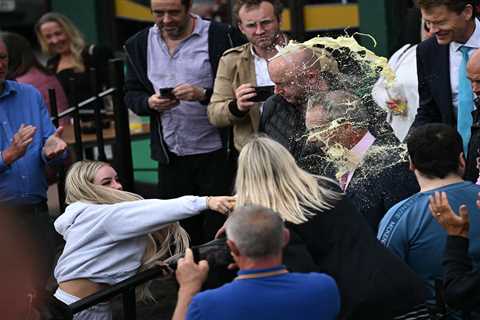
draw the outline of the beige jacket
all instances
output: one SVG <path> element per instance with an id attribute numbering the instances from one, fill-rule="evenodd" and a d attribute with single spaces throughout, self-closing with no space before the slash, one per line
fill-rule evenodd
<path id="1" fill-rule="evenodd" d="M 256 86 L 256 78 L 254 58 L 251 52 L 251 44 L 249 43 L 225 51 L 220 60 L 214 86 L 213 94 L 208 109 L 208 117 L 210 122 L 217 127 L 222 127 L 233 126 L 234 143 L 235 147 L 238 151 L 245 145 L 252 134 L 258 131 L 260 117 L 259 104 L 250 109 L 248 113 L 242 117 L 238 117 L 231 113 L 229 109 L 229 103 L 235 99 L 235 90 L 242 84 L 249 83 Z"/>

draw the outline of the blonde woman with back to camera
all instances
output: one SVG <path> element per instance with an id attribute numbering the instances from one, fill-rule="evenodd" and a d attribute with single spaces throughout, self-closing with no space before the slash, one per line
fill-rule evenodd
<path id="1" fill-rule="evenodd" d="M 312 175 L 298 167 L 293 157 L 281 144 L 265 137 L 255 137 L 244 146 L 240 154 L 236 182 L 237 206 L 252 204 L 268 207 L 280 214 L 290 232 L 292 241 L 285 251 L 296 250 L 301 254 L 293 254 L 295 261 L 288 261 L 288 254 L 285 255 L 285 265 L 296 271 L 308 272 L 319 271 L 329 274 L 336 280 L 341 296 L 341 306 L 340 319 L 390 319 L 396 316 L 405 314 L 424 302 L 423 285 L 420 279 L 401 261 L 380 244 L 364 218 L 341 191 L 337 183 L 327 178 Z M 298 261 L 313 261 L 314 267 L 307 271 L 304 264 L 300 266 Z"/>
<path id="2" fill-rule="evenodd" d="M 55 268 L 54 276 L 59 284 L 55 297 L 68 305 L 109 286 L 113 285 L 157 264 L 162 264 L 172 256 L 183 253 L 188 244 L 188 235 L 180 226 L 177 221 L 194 215 L 207 208 L 223 213 L 229 212 L 233 203 L 233 197 L 207 197 L 185 196 L 171 200 L 145 199 L 136 194 L 123 191 L 115 171 L 109 164 L 97 161 L 81 161 L 73 165 L 66 178 L 66 195 L 67 209 L 55 222 L 55 230 L 62 235 L 66 242 L 64 249 Z M 104 320 L 113 319 L 109 302 L 90 308 L 75 315 L 74 319 Z M 139 298 L 144 299 L 152 296 L 145 285 L 140 291 Z"/>

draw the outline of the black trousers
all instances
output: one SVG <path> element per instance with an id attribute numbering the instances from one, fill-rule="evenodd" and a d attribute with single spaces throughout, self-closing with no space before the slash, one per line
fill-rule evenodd
<path id="1" fill-rule="evenodd" d="M 170 165 L 159 165 L 158 172 L 158 185 L 159 197 L 162 199 L 168 199 L 175 198 L 186 195 L 209 196 L 230 195 L 233 189 L 233 177 L 234 173 L 232 162 L 228 159 L 225 150 L 221 150 L 210 153 L 185 156 L 178 156 L 170 153 Z M 189 233 L 192 245 L 197 245 L 212 240 L 217 230 L 222 226 L 226 219 L 225 215 L 209 210 L 205 210 L 199 215 L 180 221 L 181 225 Z"/>

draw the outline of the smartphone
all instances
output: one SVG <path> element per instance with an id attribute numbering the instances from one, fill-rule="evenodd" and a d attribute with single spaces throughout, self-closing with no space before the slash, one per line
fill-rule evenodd
<path id="1" fill-rule="evenodd" d="M 253 87 L 255 88 L 256 96 L 253 97 L 249 99 L 250 101 L 255 102 L 263 102 L 267 100 L 268 98 L 274 94 L 274 86 L 256 86 L 258 87 Z"/>
<path id="2" fill-rule="evenodd" d="M 173 93 L 173 89 L 175 88 L 169 87 L 165 88 L 160 88 L 159 91 L 160 96 L 163 97 L 174 100 L 176 99 L 175 95 Z"/>

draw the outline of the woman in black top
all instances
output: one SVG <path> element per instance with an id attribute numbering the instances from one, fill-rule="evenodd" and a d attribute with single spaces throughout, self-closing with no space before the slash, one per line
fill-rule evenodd
<path id="1" fill-rule="evenodd" d="M 98 88 L 106 87 L 108 83 L 108 60 L 113 57 L 111 50 L 105 47 L 93 45 L 88 45 L 85 41 L 83 36 L 74 24 L 65 16 L 55 12 L 51 12 L 42 16 L 37 23 L 35 27 L 36 34 L 43 51 L 51 57 L 47 62 L 47 66 L 52 72 L 56 73 L 68 97 L 72 98 L 72 93 L 70 89 L 69 81 L 70 77 L 75 79 L 75 92 L 77 101 L 80 102 L 91 97 L 95 94 L 94 90 L 91 86 L 89 72 L 90 68 L 95 68 Z"/>
<path id="2" fill-rule="evenodd" d="M 266 137 L 256 137 L 244 146 L 240 154 L 236 183 L 237 205 L 256 204 L 268 207 L 280 213 L 290 231 L 292 240 L 285 253 L 285 263 L 291 270 L 304 272 L 317 271 L 328 273 L 334 277 L 340 289 L 342 306 L 339 319 L 391 319 L 409 312 L 419 305 L 424 303 L 423 285 L 420 279 L 401 261 L 380 244 L 364 218 L 341 192 L 335 181 L 322 177 L 314 176 L 299 168 L 290 154 L 282 145 Z"/>

